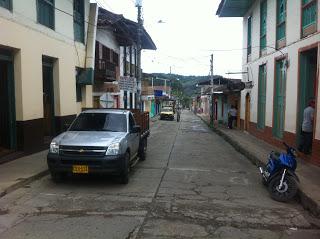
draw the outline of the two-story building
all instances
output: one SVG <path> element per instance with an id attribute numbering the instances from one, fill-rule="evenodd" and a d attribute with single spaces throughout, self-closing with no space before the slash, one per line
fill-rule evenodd
<path id="1" fill-rule="evenodd" d="M 252 83 L 252 88 L 245 89 L 241 94 L 241 125 L 243 129 L 272 144 L 280 146 L 283 141 L 295 146 L 299 145 L 301 141 L 301 128 L 304 110 L 310 99 L 316 99 L 313 136 L 313 146 L 311 156 L 305 156 L 305 158 L 316 164 L 320 164 L 320 111 L 319 76 L 320 28 L 320 4 L 318 0 L 246 0 L 242 1 L 222 0 L 216 14 L 222 17 L 243 17 L 243 73 L 243 81 Z"/>
<path id="2" fill-rule="evenodd" d="M 137 61 L 138 45 L 138 23 L 125 18 L 122 15 L 116 14 L 99 7 L 96 44 L 94 93 L 93 94 L 95 107 L 102 107 L 131 109 L 136 108 L 137 79 L 138 70 Z M 141 37 L 141 45 L 142 49 L 156 50 L 156 46 L 149 35 L 142 26 Z"/>
<path id="3" fill-rule="evenodd" d="M 0 152 L 15 150 L 32 151 L 41 149 L 51 138 L 62 130 L 65 124 L 71 122 L 80 111 L 82 107 L 92 107 L 92 87 L 94 67 L 94 55 L 97 8 L 96 4 L 90 4 L 90 0 L 1 0 L 0 5 L 0 127 Z"/>

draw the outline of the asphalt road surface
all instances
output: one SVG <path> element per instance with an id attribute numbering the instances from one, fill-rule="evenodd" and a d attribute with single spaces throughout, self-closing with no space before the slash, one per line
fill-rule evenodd
<path id="1" fill-rule="evenodd" d="M 270 239 L 301 238 L 309 239 L 320 238 L 320 221 L 313 217 L 295 202 L 285 204 L 273 201 L 261 183 L 261 179 L 257 169 L 242 155 L 237 152 L 219 136 L 210 131 L 202 121 L 190 112 L 184 111 L 181 117 L 182 122 L 170 121 L 157 121 L 152 124 L 146 161 L 140 163 L 130 172 L 130 181 L 128 185 L 120 185 L 115 177 L 69 177 L 63 184 L 54 184 L 48 176 L 36 181 L 5 196 L 0 199 L 0 239 L 29 239 L 66 238 L 70 239 L 91 238 L 231 238 L 239 239 L 246 238 L 266 238 Z"/>

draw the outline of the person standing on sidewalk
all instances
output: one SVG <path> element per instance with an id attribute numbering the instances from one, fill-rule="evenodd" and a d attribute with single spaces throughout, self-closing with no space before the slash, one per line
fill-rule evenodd
<path id="1" fill-rule="evenodd" d="M 228 128 L 231 129 L 233 128 L 233 121 L 237 119 L 237 110 L 232 104 L 231 107 L 228 112 Z"/>
<path id="2" fill-rule="evenodd" d="M 306 154 L 310 154 L 311 152 L 312 145 L 313 131 L 314 112 L 315 104 L 315 100 L 313 99 L 312 98 L 309 102 L 308 107 L 305 108 L 303 115 L 303 121 L 301 131 L 302 129 L 302 141 L 299 147 L 299 151 L 304 153 Z"/>

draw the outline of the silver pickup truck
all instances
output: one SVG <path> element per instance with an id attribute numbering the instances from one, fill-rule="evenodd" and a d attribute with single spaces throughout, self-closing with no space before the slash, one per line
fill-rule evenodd
<path id="1" fill-rule="evenodd" d="M 83 112 L 76 118 L 67 131 L 59 135 L 52 140 L 47 157 L 48 167 L 53 180 L 56 182 L 60 182 L 66 174 L 82 174 L 101 173 L 116 174 L 120 176 L 121 183 L 127 184 L 129 179 L 129 170 L 140 160 L 144 160 L 146 156 L 148 132 L 141 132 L 141 127 L 137 125 L 133 113 L 127 110 L 107 109 L 91 109 Z"/>

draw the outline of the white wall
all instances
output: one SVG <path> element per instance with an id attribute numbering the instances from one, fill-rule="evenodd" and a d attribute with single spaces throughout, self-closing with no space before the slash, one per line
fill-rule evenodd
<path id="1" fill-rule="evenodd" d="M 43 117 L 42 63 L 42 55 L 50 56 L 55 59 L 54 70 L 55 116 L 61 116 L 75 114 L 77 113 L 75 78 L 75 67 L 85 67 L 85 63 L 86 49 L 83 43 L 74 42 L 73 23 L 73 6 L 72 1 L 66 0 L 55 0 L 55 7 L 71 14 L 71 16 L 58 10 L 55 10 L 55 29 L 53 30 L 37 23 L 36 0 L 13 0 L 13 7 L 12 11 L 0 7 L 0 45 L 14 49 L 15 55 L 15 75 L 16 117 L 19 121 L 39 118 Z M 90 97 L 92 91 L 91 86 L 87 86 L 85 92 L 85 98 L 83 105 L 88 106 L 92 105 L 92 99 Z M 85 2 L 85 38 L 87 37 L 87 33 L 89 10 L 90 5 L 89 0 Z"/>

